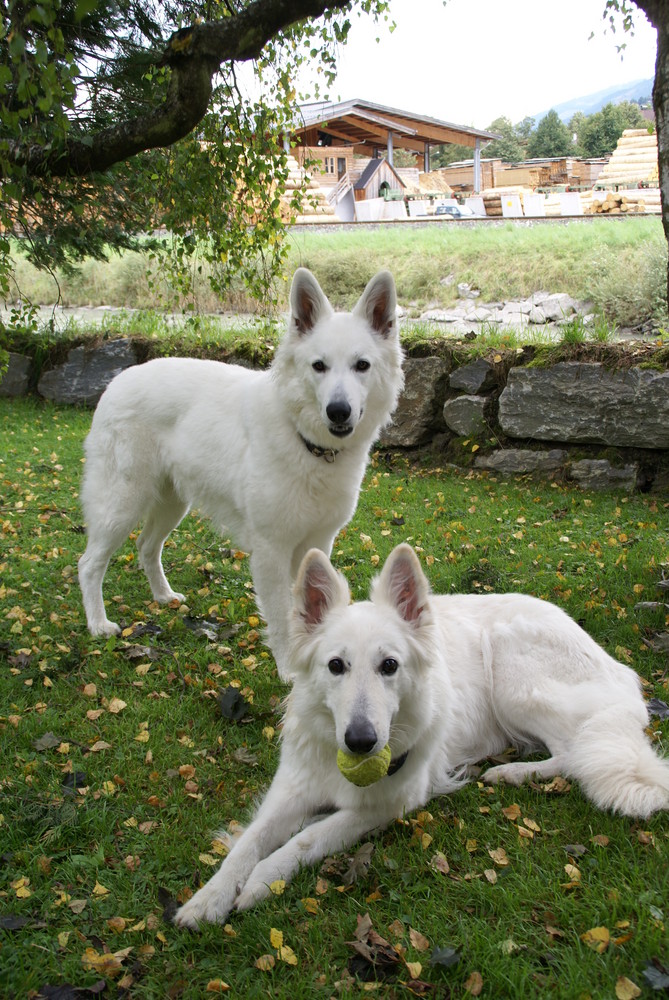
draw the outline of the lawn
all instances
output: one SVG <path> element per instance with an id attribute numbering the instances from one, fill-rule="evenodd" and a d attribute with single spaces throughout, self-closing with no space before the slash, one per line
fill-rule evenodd
<path id="1" fill-rule="evenodd" d="M 264 644 L 245 555 L 192 513 L 168 543 L 164 559 L 174 586 L 187 595 L 187 607 L 153 606 L 131 542 L 112 559 L 105 591 L 126 631 L 120 639 L 95 640 L 86 633 L 75 568 L 85 543 L 78 498 L 83 442 L 91 413 L 30 400 L 0 402 L 0 683 L 2 911 L 0 918 L 0 994 L 13 998 L 45 996 L 58 985 L 66 997 L 109 996 L 196 998 L 227 990 L 233 997 L 314 998 L 377 996 L 491 997 L 621 998 L 660 995 L 669 983 L 669 828 L 666 814 L 641 822 L 598 812 L 569 782 L 490 788 L 475 783 L 401 820 L 364 846 L 306 870 L 267 903 L 197 935 L 179 930 L 163 917 L 215 870 L 222 847 L 212 832 L 246 816 L 272 775 L 278 758 L 282 698 L 287 694 Z M 665 494 L 590 493 L 521 477 L 509 482 L 483 475 L 411 464 L 406 457 L 377 454 L 367 475 L 356 516 L 336 541 L 332 561 L 346 573 L 356 597 L 365 596 L 371 576 L 397 542 L 408 541 L 417 549 L 434 589 L 483 592 L 525 591 L 559 603 L 614 655 L 638 669 L 649 697 L 668 702 L 669 678 L 662 643 L 669 621 L 658 584 L 669 560 L 669 497 Z M 383 979 L 355 961 L 355 934 L 369 941 L 369 926 L 389 944 Z M 669 752 L 669 722 L 655 715 L 650 726 L 659 747 Z M 234 691 L 243 698 L 237 720 L 226 708 Z"/>

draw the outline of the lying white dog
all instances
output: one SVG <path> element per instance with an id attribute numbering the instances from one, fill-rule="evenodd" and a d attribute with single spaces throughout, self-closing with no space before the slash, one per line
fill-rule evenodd
<path id="1" fill-rule="evenodd" d="M 231 533 L 235 545 L 251 554 L 250 566 L 259 606 L 268 624 L 268 639 L 281 676 L 289 675 L 286 648 L 292 581 L 307 550 L 316 546 L 329 555 L 336 534 L 354 512 L 371 445 L 394 411 L 403 382 L 396 314 L 396 292 L 391 274 L 382 271 L 370 281 L 352 313 L 335 313 L 312 274 L 302 267 L 295 272 L 290 294 L 291 314 L 287 331 L 269 371 L 256 371 L 212 361 L 177 358 L 155 360 L 126 370 L 111 382 L 98 404 L 86 442 L 86 465 L 81 495 L 88 532 L 88 547 L 79 562 L 79 578 L 89 629 L 94 636 L 119 633 L 119 626 L 107 618 L 101 585 L 111 556 L 141 519 L 145 522 L 138 540 L 139 558 L 157 602 L 184 601 L 184 596 L 172 590 L 160 561 L 164 542 L 192 505 L 211 518 L 219 531 Z"/>
<path id="2" fill-rule="evenodd" d="M 203 921 L 222 922 L 233 908 L 243 910 L 267 896 L 272 881 L 290 878 L 300 865 L 311 864 L 357 841 L 365 834 L 428 802 L 432 796 L 451 792 L 468 780 L 466 766 L 501 751 L 512 742 L 526 751 L 547 748 L 552 756 L 539 762 L 515 762 L 487 769 L 483 779 L 518 784 L 531 775 L 544 779 L 563 774 L 579 781 L 586 795 L 599 807 L 639 818 L 669 807 L 669 762 L 656 756 L 644 732 L 648 716 L 636 672 L 610 658 L 572 619 L 554 605 L 523 595 L 432 596 L 415 552 L 404 543 L 393 551 L 372 588 L 372 600 L 351 605 L 348 585 L 319 550 L 307 553 L 295 583 L 291 638 L 292 669 L 296 675 L 286 710 L 280 763 L 275 778 L 252 823 L 237 840 L 217 873 L 176 913 L 176 923 L 193 928 Z M 367 787 L 358 787 L 342 777 L 337 764 L 338 750 L 373 757 L 389 743 L 392 760 L 388 774 Z"/>

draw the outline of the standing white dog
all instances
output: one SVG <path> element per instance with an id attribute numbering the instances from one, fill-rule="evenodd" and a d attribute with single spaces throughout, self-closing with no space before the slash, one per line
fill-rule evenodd
<path id="1" fill-rule="evenodd" d="M 101 587 L 110 557 L 141 519 L 145 523 L 138 540 L 139 558 L 156 601 L 165 602 L 185 599 L 171 589 L 160 560 L 165 539 L 193 505 L 213 520 L 219 531 L 230 532 L 236 545 L 251 554 L 250 566 L 260 609 L 268 624 L 268 640 L 282 677 L 290 674 L 286 648 L 291 583 L 306 551 L 315 546 L 329 555 L 335 535 L 353 514 L 371 446 L 395 408 L 403 382 L 396 314 L 396 293 L 391 273 L 381 272 L 370 281 L 352 313 L 335 313 L 311 272 L 300 267 L 294 275 L 290 296 L 291 312 L 288 329 L 269 371 L 256 371 L 212 361 L 188 359 L 158 359 L 126 370 L 112 381 L 99 401 L 85 445 L 86 465 L 81 496 L 88 529 L 88 547 L 79 562 L 79 578 L 89 630 L 94 635 L 119 634 L 119 626 L 107 618 Z"/>
<path id="2" fill-rule="evenodd" d="M 394 549 L 372 589 L 372 600 L 351 605 L 348 586 L 320 551 L 307 553 L 295 582 L 291 651 L 296 674 L 287 707 L 279 769 L 252 823 L 235 842 L 218 872 L 176 913 L 176 923 L 193 928 L 203 921 L 222 922 L 233 908 L 243 910 L 269 895 L 269 885 L 278 878 L 289 879 L 300 865 L 314 863 L 441 794 L 453 791 L 468 780 L 467 766 L 503 750 L 511 741 L 525 750 L 547 748 L 552 756 L 540 762 L 519 761 L 487 769 L 483 780 L 516 784 L 533 775 L 545 779 L 561 773 L 578 780 L 587 796 L 598 806 L 641 818 L 669 806 L 669 762 L 657 757 L 643 732 L 648 717 L 636 672 L 612 659 L 572 619 L 554 605 L 523 595 L 432 596 L 415 552 L 405 543 Z M 344 778 L 337 767 L 337 750 L 372 755 L 389 744 L 393 758 L 388 774 L 367 787 L 356 787 Z"/>

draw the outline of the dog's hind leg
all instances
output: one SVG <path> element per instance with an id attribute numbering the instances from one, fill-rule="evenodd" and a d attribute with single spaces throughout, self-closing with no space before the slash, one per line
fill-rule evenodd
<path id="1" fill-rule="evenodd" d="M 122 545 L 137 522 L 133 515 L 113 520 L 94 520 L 89 524 L 87 547 L 78 564 L 78 573 L 81 592 L 89 630 L 92 635 L 114 635 L 120 633 L 120 626 L 107 618 L 103 599 L 102 584 L 111 555 Z"/>
<path id="2" fill-rule="evenodd" d="M 164 543 L 170 533 L 180 522 L 188 510 L 188 505 L 184 503 L 170 484 L 163 488 L 159 497 L 150 508 L 144 522 L 143 528 L 137 542 L 140 563 L 147 577 L 154 599 L 164 604 L 174 600 L 183 601 L 185 596 L 173 591 L 164 573 L 161 557 Z"/>

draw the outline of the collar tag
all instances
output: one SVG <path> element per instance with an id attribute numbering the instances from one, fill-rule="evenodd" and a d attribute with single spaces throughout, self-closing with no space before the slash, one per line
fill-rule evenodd
<path id="1" fill-rule="evenodd" d="M 330 448 L 323 448 L 310 442 L 300 434 L 300 437 L 308 451 L 317 458 L 323 458 L 326 462 L 330 464 L 334 462 L 338 452 L 337 450 Z"/>

